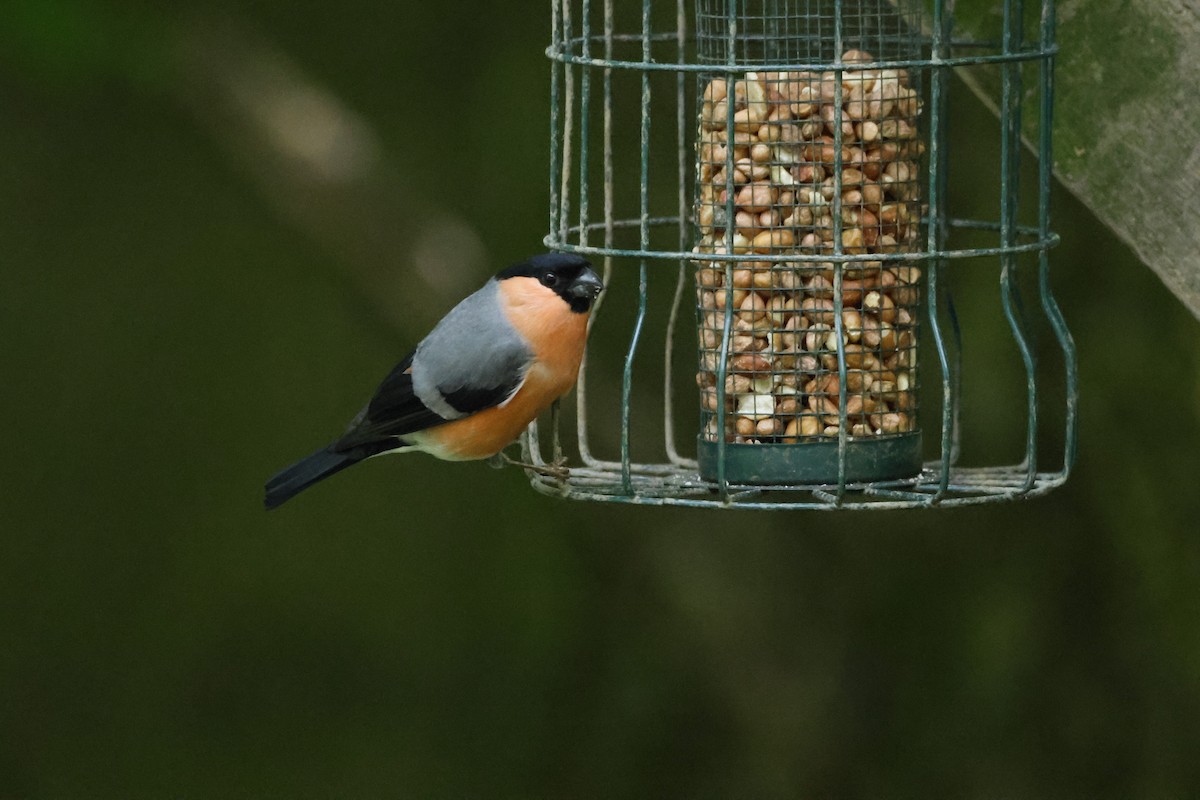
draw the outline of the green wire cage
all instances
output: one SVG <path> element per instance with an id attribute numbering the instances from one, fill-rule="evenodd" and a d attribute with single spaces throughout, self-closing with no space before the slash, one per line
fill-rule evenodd
<path id="1" fill-rule="evenodd" d="M 602 266 L 608 290 L 594 314 L 589 361 L 621 342 L 619 387 L 582 367 L 573 410 L 558 408 L 528 431 L 522 443 L 534 488 L 551 495 L 604 501 L 742 508 L 886 508 L 961 505 L 1039 495 L 1064 482 L 1074 462 L 1077 394 L 1074 345 L 1050 289 L 1048 250 L 1059 240 L 1049 227 L 1054 46 L 1054 4 L 1002 0 L 1002 30 L 996 42 L 956 39 L 951 2 L 891 0 L 706 0 L 629 4 L 610 0 L 552 0 L 550 248 L 583 255 Z M 960 272 L 996 303 L 1019 361 L 1016 393 L 1004 412 L 1024 417 L 1023 455 L 1007 467 L 964 455 L 964 377 L 992 367 L 964 357 L 965 303 L 950 290 Z M 994 180 L 952 175 L 947 128 L 957 69 L 985 70 L 1000 92 Z M 1035 203 L 1019 190 L 1024 134 L 1031 134 L 1037 151 Z M 957 214 L 956 192 L 997 197 L 995 220 Z M 1046 389 L 1046 350 L 1052 351 L 1053 392 Z M 1047 439 L 1053 441 L 1054 468 L 1044 466 Z"/>

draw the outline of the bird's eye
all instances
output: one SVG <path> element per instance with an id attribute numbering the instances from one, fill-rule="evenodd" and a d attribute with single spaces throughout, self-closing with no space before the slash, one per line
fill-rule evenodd
<path id="1" fill-rule="evenodd" d="M 558 282 L 558 276 L 553 273 L 547 273 L 542 276 L 541 282 L 546 286 L 553 288 Z"/>

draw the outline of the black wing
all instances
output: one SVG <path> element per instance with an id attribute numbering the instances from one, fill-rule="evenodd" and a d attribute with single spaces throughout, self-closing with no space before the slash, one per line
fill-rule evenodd
<path id="1" fill-rule="evenodd" d="M 415 394 L 412 381 L 411 366 L 414 353 L 410 354 L 393 369 L 381 384 L 366 408 L 355 418 L 347 431 L 334 445 L 335 451 L 344 451 L 400 437 L 450 421 L 425 405 Z M 517 372 L 511 380 L 493 387 L 463 387 L 441 392 L 446 402 L 461 414 L 468 415 L 501 404 L 515 393 L 524 377 Z"/>
<path id="2" fill-rule="evenodd" d="M 522 379 L 518 376 L 513 380 L 502 385 L 484 388 L 477 387 L 467 388 L 461 388 L 447 392 L 443 392 L 444 399 L 456 410 L 465 414 L 472 414 L 499 405 L 512 396 L 520 385 Z"/>
<path id="3" fill-rule="evenodd" d="M 332 445 L 336 451 L 343 451 L 401 436 L 446 422 L 445 418 L 428 408 L 413 392 L 411 366 L 414 353 L 410 353 L 385 377 L 367 406 L 353 419 L 345 434 Z"/>

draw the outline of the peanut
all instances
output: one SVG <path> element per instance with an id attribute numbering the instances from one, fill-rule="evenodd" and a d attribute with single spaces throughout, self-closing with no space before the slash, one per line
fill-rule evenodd
<path id="1" fill-rule="evenodd" d="M 700 234 L 696 278 L 701 370 L 697 375 L 702 407 L 709 415 L 717 411 L 716 371 L 723 357 L 726 364 L 726 431 L 718 431 L 713 416 L 705 419 L 704 438 L 714 442 L 719 435 L 737 443 L 796 442 L 837 436 L 844 419 L 848 434 L 857 439 L 912 431 L 916 416 L 916 338 L 920 269 L 887 257 L 921 247 L 920 163 L 924 150 L 917 124 L 922 102 L 903 69 L 861 67 L 875 60 L 868 51 L 843 52 L 840 88 L 834 72 L 752 72 L 732 82 L 718 76 L 706 84 L 700 101 L 695 221 Z M 793 254 L 829 254 L 835 263 L 765 261 L 760 253 L 777 257 Z M 741 259 L 728 273 L 724 262 L 703 262 L 704 255 L 729 252 Z M 720 353 L 727 312 L 733 315 L 728 353 Z M 834 308 L 834 277 L 841 270 L 841 307 Z M 878 260 L 844 261 L 840 255 L 878 254 Z M 839 392 L 846 391 L 845 415 L 838 417 Z M 840 241 L 835 241 L 834 210 L 839 209 Z M 839 385 L 839 358 L 844 362 L 846 386 Z M 837 337 L 834 313 L 840 314 L 842 338 Z M 840 130 L 842 149 L 838 152 L 833 133 Z"/>

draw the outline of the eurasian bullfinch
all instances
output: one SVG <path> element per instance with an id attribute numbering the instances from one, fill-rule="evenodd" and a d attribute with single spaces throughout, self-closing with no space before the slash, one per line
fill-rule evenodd
<path id="1" fill-rule="evenodd" d="M 488 459 L 513 442 L 526 426 L 574 385 L 584 350 L 590 309 L 604 285 L 585 259 L 573 255 L 552 253 L 536 256 L 505 269 L 453 308 L 388 376 L 339 440 L 274 475 L 265 485 L 265 508 L 273 509 L 310 485 L 369 457 L 392 452 L 423 451 L 445 460 Z"/>

